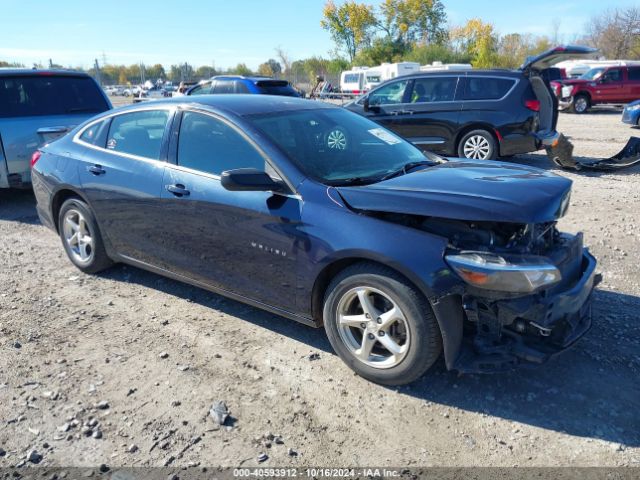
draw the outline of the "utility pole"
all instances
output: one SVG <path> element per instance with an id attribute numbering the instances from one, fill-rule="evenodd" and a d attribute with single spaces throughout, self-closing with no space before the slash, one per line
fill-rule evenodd
<path id="1" fill-rule="evenodd" d="M 100 69 L 97 58 L 96 57 L 94 66 L 95 70 L 95 73 L 96 79 L 99 85 L 102 86 L 101 74 Z"/>
<path id="2" fill-rule="evenodd" d="M 52 69 L 53 69 L 53 65 L 51 57 L 49 60 L 49 68 Z"/>

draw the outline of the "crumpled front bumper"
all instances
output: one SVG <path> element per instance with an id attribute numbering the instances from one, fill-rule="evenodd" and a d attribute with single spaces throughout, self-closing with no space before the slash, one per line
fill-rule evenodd
<path id="1" fill-rule="evenodd" d="M 530 296 L 508 299 L 500 299 L 486 302 L 480 298 L 468 296 L 463 299 L 466 316 L 475 330 L 471 335 L 466 335 L 461 349 L 453 368 L 463 373 L 488 373 L 509 370 L 519 366 L 541 364 L 570 347 L 589 330 L 592 321 L 591 310 L 591 302 L 593 289 L 600 279 L 595 273 L 597 261 L 585 248 L 582 255 L 581 273 L 579 278 L 572 286 L 561 292 L 550 291 Z"/>

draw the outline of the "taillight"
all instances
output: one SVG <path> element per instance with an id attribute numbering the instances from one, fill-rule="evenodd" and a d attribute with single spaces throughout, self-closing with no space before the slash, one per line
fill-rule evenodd
<path id="1" fill-rule="evenodd" d="M 30 163 L 32 169 L 41 157 L 41 152 L 37 150 L 32 155 Z"/>
<path id="2" fill-rule="evenodd" d="M 540 111 L 540 101 L 536 100 L 526 100 L 525 103 L 525 107 L 533 111 L 538 112 Z"/>

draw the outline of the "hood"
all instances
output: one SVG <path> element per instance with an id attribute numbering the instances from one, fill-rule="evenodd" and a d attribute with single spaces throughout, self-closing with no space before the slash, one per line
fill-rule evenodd
<path id="1" fill-rule="evenodd" d="M 532 69 L 540 71 L 550 67 L 561 61 L 567 60 L 587 58 L 593 57 L 597 53 L 597 49 L 589 47 L 567 45 L 569 46 L 559 46 L 546 51 L 536 56 L 526 58 L 527 59 L 520 68 L 522 70 L 528 70 Z"/>
<path id="2" fill-rule="evenodd" d="M 566 212 L 572 181 L 543 170 L 504 162 L 452 160 L 448 162 L 367 186 L 336 187 L 349 207 L 361 210 L 410 214 L 460 220 L 525 223 L 539 223 L 557 220 Z"/>
<path id="3" fill-rule="evenodd" d="M 564 85 L 580 85 L 590 83 L 595 83 L 594 80 L 590 80 L 579 78 L 573 78 L 571 79 L 564 79 L 559 82 L 560 83 Z"/>

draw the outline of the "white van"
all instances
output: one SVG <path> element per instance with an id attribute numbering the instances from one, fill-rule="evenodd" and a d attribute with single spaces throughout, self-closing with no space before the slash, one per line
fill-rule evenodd
<path id="1" fill-rule="evenodd" d="M 343 71 L 340 80 L 340 88 L 343 93 L 361 94 L 368 90 L 366 87 L 366 72 L 370 69 L 367 67 L 353 67 L 351 70 Z"/>

